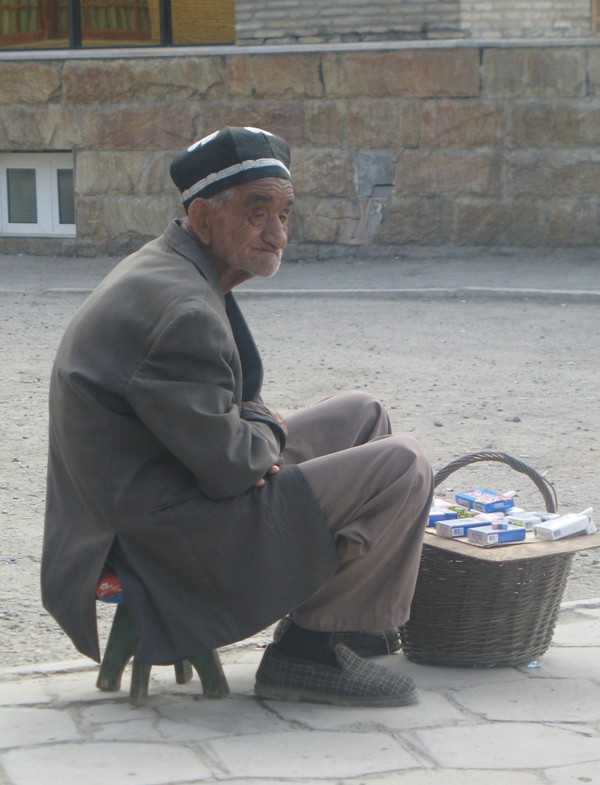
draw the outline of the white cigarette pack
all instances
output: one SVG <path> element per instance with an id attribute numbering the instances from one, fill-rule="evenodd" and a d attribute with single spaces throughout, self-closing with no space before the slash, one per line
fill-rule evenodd
<path id="1" fill-rule="evenodd" d="M 578 514 L 566 514 L 554 519 L 543 522 L 534 526 L 534 532 L 537 537 L 546 540 L 557 540 L 567 537 L 588 534 L 592 534 L 598 530 L 591 516 L 594 509 L 590 508 Z"/>
<path id="2" fill-rule="evenodd" d="M 542 523 L 542 519 L 538 516 L 525 513 L 520 515 L 508 515 L 504 518 L 506 522 L 512 525 L 524 527 L 526 531 L 533 531 L 536 524 Z"/>

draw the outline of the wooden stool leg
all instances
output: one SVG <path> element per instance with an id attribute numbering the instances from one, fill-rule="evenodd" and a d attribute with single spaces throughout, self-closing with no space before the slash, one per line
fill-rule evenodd
<path id="1" fill-rule="evenodd" d="M 148 691 L 149 681 L 152 665 L 136 663 L 134 659 L 131 678 L 130 695 L 129 699 L 132 706 L 140 706 L 145 703 L 148 695 Z"/>
<path id="2" fill-rule="evenodd" d="M 202 684 L 204 696 L 208 698 L 221 698 L 229 694 L 229 689 L 218 654 L 216 650 L 204 650 L 188 657 L 190 662 L 199 675 Z"/>
<path id="3" fill-rule="evenodd" d="M 115 613 L 107 645 L 102 661 L 96 685 L 102 691 L 118 691 L 120 688 L 122 675 L 125 667 L 135 652 L 135 631 L 128 611 L 124 604 L 118 604 Z"/>
<path id="4" fill-rule="evenodd" d="M 189 682 L 192 678 L 193 674 L 192 667 L 188 659 L 183 659 L 185 660 L 180 660 L 174 663 L 176 679 L 176 684 L 185 684 Z"/>

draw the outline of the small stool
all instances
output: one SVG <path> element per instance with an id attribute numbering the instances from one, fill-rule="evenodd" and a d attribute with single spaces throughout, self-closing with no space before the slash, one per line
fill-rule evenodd
<path id="1" fill-rule="evenodd" d="M 129 660 L 133 657 L 133 661 L 129 700 L 133 706 L 142 706 L 147 699 L 149 682 L 152 665 L 136 663 L 134 655 L 137 639 L 131 616 L 124 601 L 120 582 L 116 574 L 107 568 L 102 574 L 97 586 L 96 595 L 99 601 L 115 603 L 117 606 L 107 644 L 101 663 L 96 686 L 102 691 L 112 692 L 119 691 L 123 672 Z M 203 650 L 174 663 L 176 683 L 183 684 L 190 682 L 194 668 L 201 681 L 204 696 L 208 698 L 223 698 L 230 692 L 217 650 Z"/>

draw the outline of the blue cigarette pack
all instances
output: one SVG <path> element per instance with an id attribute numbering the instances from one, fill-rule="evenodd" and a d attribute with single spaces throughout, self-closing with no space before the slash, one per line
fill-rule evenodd
<path id="1" fill-rule="evenodd" d="M 482 512 L 496 512 L 508 510 L 514 508 L 514 501 L 512 496 L 504 495 L 498 493 L 492 490 L 483 488 L 478 488 L 471 491 L 456 493 L 455 497 L 457 504 Z"/>
<path id="2" fill-rule="evenodd" d="M 465 537 L 471 528 L 484 526 L 486 522 L 481 520 L 475 520 L 468 518 L 463 518 L 458 520 L 439 521 L 436 525 L 436 534 L 443 537 L 452 538 Z"/>
<path id="3" fill-rule="evenodd" d="M 502 528 L 497 528 L 493 525 L 470 528 L 467 534 L 468 542 L 483 547 L 488 547 L 512 543 L 525 540 L 526 531 L 524 526 L 515 526 L 508 524 L 502 524 Z"/>
<path id="4" fill-rule="evenodd" d="M 452 520 L 457 518 L 457 513 L 447 508 L 432 507 L 430 510 L 428 522 L 428 526 L 435 526 L 439 521 Z"/>

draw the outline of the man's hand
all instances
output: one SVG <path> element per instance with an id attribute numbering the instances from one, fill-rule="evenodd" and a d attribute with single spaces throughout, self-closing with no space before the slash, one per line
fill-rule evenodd
<path id="1" fill-rule="evenodd" d="M 280 471 L 280 466 L 275 464 L 271 466 L 267 473 L 267 476 L 275 474 Z M 266 479 L 264 476 L 255 483 L 256 487 L 263 487 L 266 483 Z"/>
<path id="2" fill-rule="evenodd" d="M 271 408 L 261 401 L 248 401 L 241 404 L 240 415 L 244 420 L 261 422 L 270 426 L 280 440 L 280 448 L 283 449 L 287 435 L 287 427 L 283 417 L 274 409 Z"/>
<path id="3" fill-rule="evenodd" d="M 279 425 L 287 438 L 288 432 L 287 425 L 282 415 L 276 410 L 271 407 L 267 406 L 267 408 L 270 413 Z"/>

